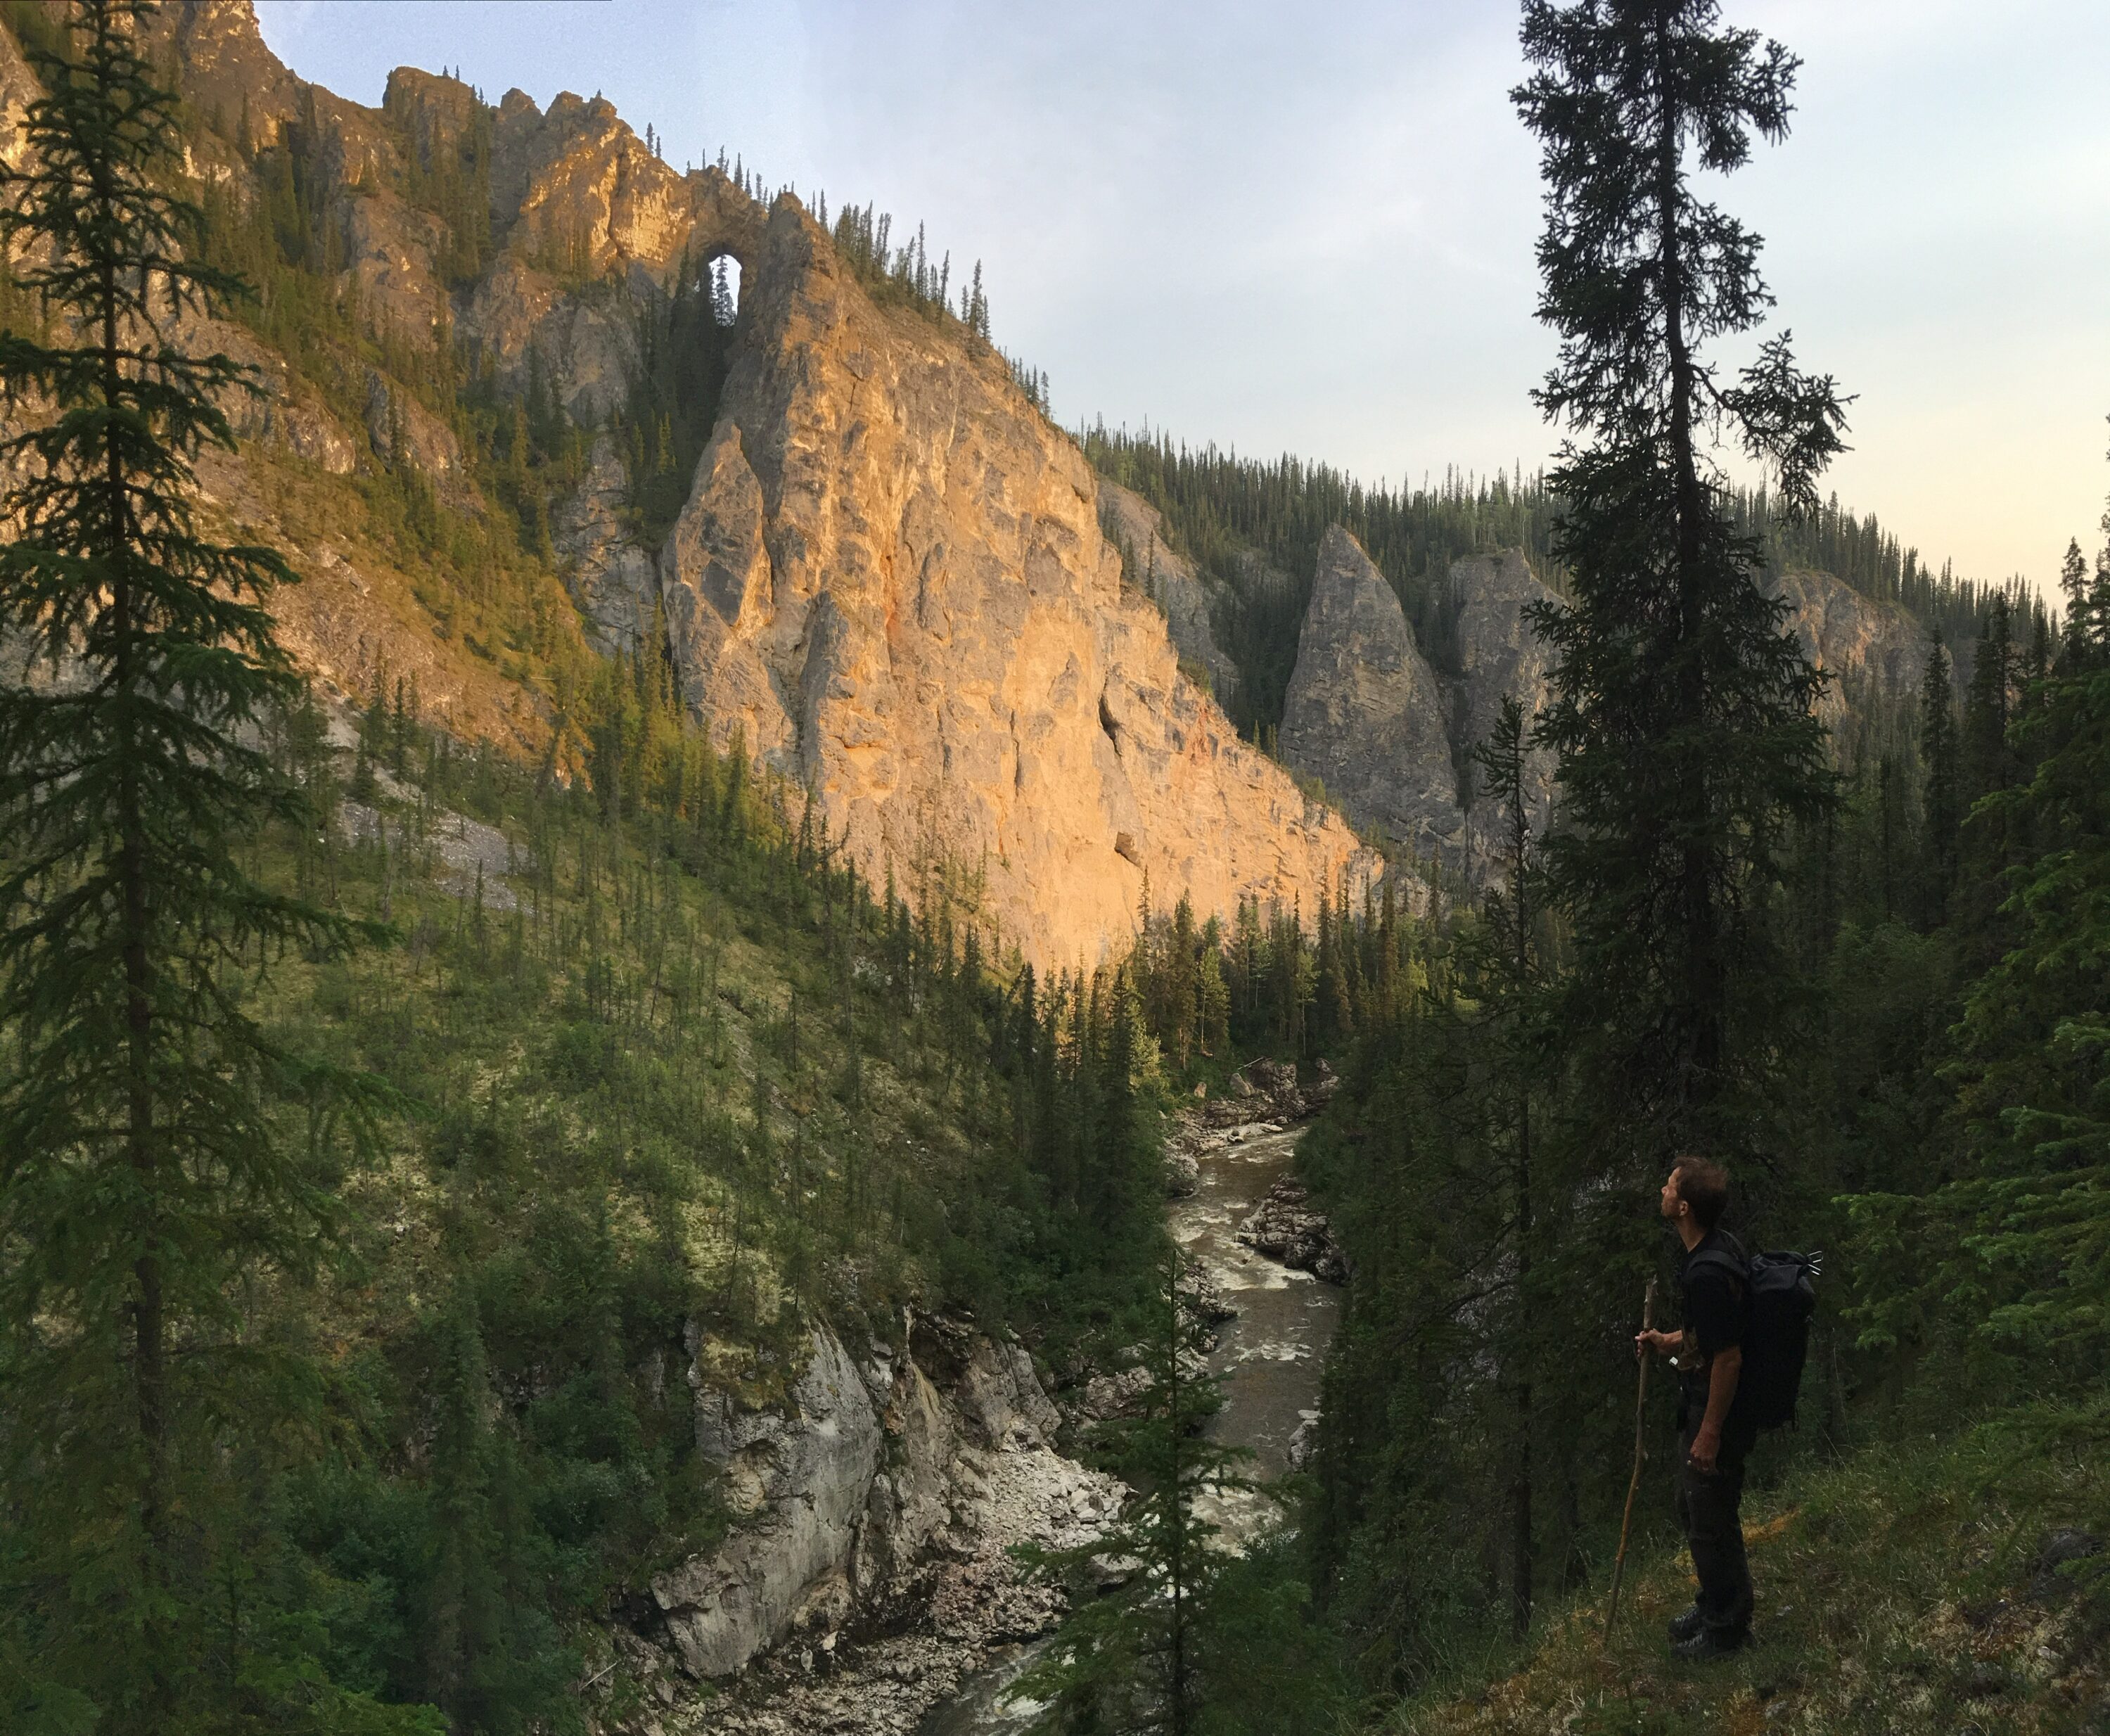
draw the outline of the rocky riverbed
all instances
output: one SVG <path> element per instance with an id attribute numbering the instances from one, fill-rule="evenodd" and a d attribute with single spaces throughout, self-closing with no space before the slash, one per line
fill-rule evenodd
<path id="1" fill-rule="evenodd" d="M 1316 1416 L 1324 1353 L 1338 1321 L 1346 1267 L 1322 1215 L 1311 1209 L 1293 1172 L 1295 1149 L 1309 1118 L 1331 1089 L 1323 1079 L 1318 1091 L 1300 1094 L 1278 1074 L 1272 1089 L 1260 1094 L 1264 1117 L 1224 1125 L 1189 1124 L 1175 1141 L 1196 1157 L 1199 1185 L 1169 1209 L 1170 1231 L 1233 1314 L 1216 1327 L 1210 1371 L 1222 1378 L 1225 1403 L 1210 1426 L 1214 1438 L 1252 1451 L 1252 1474 L 1266 1480 L 1298 1466 Z M 1229 1497 L 1213 1516 L 1235 1539 L 1271 1520 L 1276 1509 L 1261 1496 Z M 1235 1113 L 1239 1099 L 1216 1106 L 1211 1121 Z"/>
<path id="2" fill-rule="evenodd" d="M 1209 1427 L 1214 1439 L 1252 1451 L 1252 1474 L 1266 1480 L 1297 1466 L 1316 1418 L 1323 1355 L 1338 1320 L 1346 1262 L 1339 1259 L 1324 1217 L 1311 1210 L 1292 1172 L 1297 1140 L 1333 1087 L 1324 1074 L 1312 1090 L 1300 1089 L 1293 1071 L 1260 1063 L 1244 1090 L 1193 1106 L 1168 1144 L 1169 1229 L 1193 1263 L 1190 1307 L 1211 1322 L 1216 1341 L 1208 1369 L 1224 1380 L 1225 1403 Z M 1007 1692 L 1040 1648 L 1032 1645 L 1004 1649 L 929 1714 L 917 1736 L 1017 1736 L 1039 1711 Z M 1275 1507 L 1259 1494 L 1236 1494 L 1214 1503 L 1211 1516 L 1233 1540 L 1252 1535 L 1275 1516 Z M 1087 1415 L 1115 1410 L 1130 1398 L 1119 1375 L 1099 1375 L 1075 1401 Z M 1275 1253 L 1271 1226 L 1294 1228 Z M 1326 1266 L 1330 1280 L 1318 1276 L 1311 1267 Z M 1307 1254 L 1302 1264 L 1279 1256 Z"/>
<path id="3" fill-rule="evenodd" d="M 1134 1403 L 1137 1372 L 1101 1371 L 1050 1401 L 1022 1347 L 979 1334 L 970 1323 L 921 1317 L 910 1321 L 899 1348 L 876 1343 L 858 1355 L 826 1327 L 814 1330 L 805 1371 L 777 1405 L 752 1411 L 699 1387 L 698 1438 L 723 1466 L 730 1498 L 745 1521 L 718 1550 L 683 1563 L 653 1582 L 650 1608 L 618 1629 L 607 1682 L 623 1684 L 624 1699 L 599 1703 L 600 1728 L 632 1736 L 1000 1736 L 1024 1729 L 1036 1711 L 1008 1692 L 1061 1616 L 1060 1597 L 1022 1575 L 1008 1552 L 1020 1543 L 1071 1548 L 1099 1535 L 1125 1491 L 1059 1449 L 1071 1430 Z M 1320 1360 L 1338 1317 L 1343 1262 L 1291 1172 L 1297 1140 L 1331 1084 L 1302 1090 L 1290 1071 L 1258 1063 L 1234 1094 L 1192 1106 L 1168 1145 L 1169 1229 L 1193 1262 L 1189 1306 L 1213 1325 L 1209 1369 L 1225 1380 L 1225 1404 L 1210 1426 L 1216 1439 L 1250 1449 L 1261 1479 L 1289 1470 L 1317 1412 Z M 1252 1534 L 1274 1512 L 1262 1497 L 1230 1498 L 1214 1515 L 1233 1539 Z"/>

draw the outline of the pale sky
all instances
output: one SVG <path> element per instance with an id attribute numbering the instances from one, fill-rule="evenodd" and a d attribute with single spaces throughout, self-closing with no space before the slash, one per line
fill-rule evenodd
<path id="1" fill-rule="evenodd" d="M 1515 7 L 1501 0 L 1069 1 L 1060 6 L 980 0 L 258 0 L 265 37 L 296 72 L 374 104 L 392 66 L 457 66 L 493 101 L 516 84 L 543 104 L 560 88 L 609 96 L 640 133 L 651 121 L 676 165 L 727 149 L 777 184 L 893 211 L 897 236 L 926 222 L 930 252 L 983 261 L 998 342 L 1048 372 L 1057 418 L 1152 425 L 1265 456 L 1293 450 L 1375 479 L 1540 465 L 1555 442 L 1526 397 L 1553 353 L 1534 317 L 1537 156 L 1506 96 L 1521 76 Z M 1726 0 L 1727 19 L 1777 35 L 1804 59 L 1793 135 L 1719 188 L 1725 204 L 1767 238 L 1762 264 L 1803 360 L 1857 394 L 1849 453 L 1831 476 L 1841 499 L 1965 575 L 2050 582 L 2069 536 L 2099 546 L 2110 440 L 2110 5 L 2093 0 Z"/>

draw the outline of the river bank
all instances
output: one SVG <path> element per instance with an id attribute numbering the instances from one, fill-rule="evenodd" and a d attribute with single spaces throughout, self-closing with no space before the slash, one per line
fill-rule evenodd
<path id="1" fill-rule="evenodd" d="M 699 1416 L 736 1491 L 757 1517 L 713 1557 L 697 1558 L 654 1582 L 655 1620 L 614 1634 L 627 1704 L 604 1699 L 595 1725 L 616 1736 L 1015 1736 L 1037 1711 L 1009 1693 L 1060 1619 L 1059 1592 L 1022 1574 L 1009 1552 L 1022 1543 L 1070 1548 L 1099 1535 L 1125 1493 L 1064 1449 L 1134 1396 L 1133 1383 L 1115 1371 L 1048 1398 L 1021 1348 L 981 1336 L 969 1324 L 917 1317 L 903 1350 L 853 1353 L 824 1329 L 816 1330 L 812 1367 L 781 1410 Z M 1326 1240 L 1314 1240 L 1293 1178 L 1296 1145 L 1327 1090 L 1301 1090 L 1293 1072 L 1261 1062 L 1236 1096 L 1189 1106 L 1167 1140 L 1168 1229 L 1214 1301 L 1210 1371 L 1223 1381 L 1225 1401 L 1209 1432 L 1252 1453 L 1252 1475 L 1269 1480 L 1290 1470 L 1300 1431 L 1316 1415 L 1320 1365 L 1339 1313 L 1338 1289 L 1284 1260 L 1325 1269 Z M 1276 1511 L 1262 1495 L 1226 1497 L 1210 1515 L 1236 1547 Z"/>
<path id="2" fill-rule="evenodd" d="M 1194 1107 L 1167 1141 L 1168 1168 L 1179 1190 L 1167 1205 L 1169 1232 L 1228 1314 L 1215 1322 L 1208 1371 L 1221 1381 L 1225 1402 L 1207 1429 L 1213 1439 L 1252 1453 L 1249 1475 L 1269 1482 L 1296 1468 L 1301 1434 L 1316 1419 L 1324 1353 L 1339 1320 L 1343 1296 L 1338 1286 L 1264 1249 L 1282 1244 L 1269 1231 L 1280 1218 L 1279 1201 L 1292 1195 L 1296 1148 L 1327 1091 L 1305 1094 L 1287 1069 L 1267 1069 L 1253 1095 Z M 1011 1697 L 1010 1688 L 1043 1649 L 1045 1640 L 1004 1649 L 925 1717 L 916 1736 L 1017 1736 L 1032 1723 L 1039 1708 Z M 1259 1492 L 1242 1492 L 1211 1500 L 1207 1514 L 1235 1548 L 1277 1517 L 1278 1507 Z"/>

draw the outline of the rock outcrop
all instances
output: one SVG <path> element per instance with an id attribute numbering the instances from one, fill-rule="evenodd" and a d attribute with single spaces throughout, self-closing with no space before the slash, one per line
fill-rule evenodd
<path id="1" fill-rule="evenodd" d="M 1219 588 L 1164 540 L 1161 513 L 1139 496 L 1119 484 L 1101 480 L 1100 505 L 1103 526 L 1124 555 L 1125 581 L 1131 588 L 1139 588 L 1165 613 L 1168 632 L 1184 664 L 1205 674 L 1211 691 L 1220 703 L 1228 706 L 1238 685 L 1238 667 L 1215 639 L 1211 619 Z"/>
<path id="2" fill-rule="evenodd" d="M 1872 601 L 1827 573 L 1795 571 L 1781 576 L 1775 590 L 1790 604 L 1789 623 L 1813 665 L 1832 676 L 1818 704 L 1818 714 L 1836 729 L 1857 700 L 1885 693 L 1895 697 L 1916 694 L 1932 643 L 1927 631 L 1901 605 Z"/>
<path id="3" fill-rule="evenodd" d="M 1323 783 L 1328 794 L 1366 832 L 1423 859 L 1462 856 L 1466 832 L 1447 727 L 1449 696 L 1417 646 L 1397 595 L 1352 535 L 1334 525 L 1322 540 L 1311 599 L 1305 619 L 1278 741 L 1284 763 Z"/>
<path id="4" fill-rule="evenodd" d="M 1335 526 L 1324 540 L 1279 741 L 1285 764 L 1316 780 L 1364 832 L 1482 885 L 1499 877 L 1505 816 L 1473 789 L 1471 754 L 1492 732 L 1504 697 L 1516 696 L 1528 723 L 1549 702 L 1551 652 L 1529 622 L 1533 605 L 1559 604 L 1517 550 L 1454 561 L 1447 578 L 1446 610 L 1452 673 L 1439 673 L 1422 654 L 1392 590 L 1349 534 Z M 1798 571 L 1774 582 L 1789 605 L 1788 623 L 1812 663 L 1833 677 L 1818 704 L 1820 716 L 1837 730 L 1871 700 L 1909 698 L 1918 683 L 1931 643 L 1923 628 L 1901 606 L 1872 601 L 1826 573 Z M 1555 756 L 1542 749 L 1526 756 L 1527 813 L 1535 834 L 1542 835 L 1553 818 Z"/>
<path id="5" fill-rule="evenodd" d="M 724 1544 L 657 1576 L 650 1589 L 654 1619 L 633 1625 L 626 1648 L 634 1671 L 661 1684 L 670 1703 L 688 1697 L 680 1682 L 725 1681 L 788 1645 L 880 1684 L 908 1729 L 995 1643 L 1039 1634 L 1060 1614 L 1056 1593 L 1020 1572 L 1007 1551 L 1020 1543 L 1069 1548 L 1095 1539 L 1119 1507 L 1121 1484 L 1072 1462 L 1053 1446 L 1060 1419 L 1021 1346 L 993 1339 L 959 1322 L 918 1317 L 903 1349 L 876 1344 L 860 1363 L 828 1327 L 813 1330 L 804 1367 L 780 1404 L 750 1410 L 695 1376 L 698 1447 L 719 1470 L 738 1527 Z M 795 1729 L 781 1681 L 758 1682 L 752 1707 L 731 1706 L 712 1729 Z"/>
<path id="6" fill-rule="evenodd" d="M 878 1414 L 863 1379 L 835 1333 L 823 1327 L 813 1334 L 812 1357 L 785 1410 L 737 1413 L 722 1392 L 699 1397 L 696 1434 L 698 1449 L 722 1470 L 731 1510 L 749 1522 L 715 1555 L 694 1559 L 654 1580 L 651 1593 L 686 1669 L 707 1679 L 733 1673 L 780 1635 L 811 1598 L 847 1587 L 846 1578 L 883 1447 Z"/>
<path id="7" fill-rule="evenodd" d="M 758 261 L 745 274 L 740 347 L 689 501 L 661 555 L 662 585 L 676 665 L 693 709 L 813 793 L 818 812 L 869 876 L 912 886 L 935 864 L 951 863 L 979 879 L 984 916 L 1040 963 L 1093 962 L 1126 941 L 1147 872 L 1154 900 L 1190 896 L 1199 915 L 1233 912 L 1241 899 L 1310 908 L 1347 873 L 1356 885 L 1376 866 L 1339 818 L 1238 737 L 1219 707 L 1183 675 L 1161 614 L 1122 585 L 1119 558 L 1101 532 L 1098 482 L 1078 449 L 1026 401 L 996 354 L 952 326 L 874 305 L 795 199 L 773 210 Z"/>
<path id="8" fill-rule="evenodd" d="M 1306 1185 L 1292 1175 L 1278 1180 L 1257 1208 L 1245 1219 L 1237 1231 L 1237 1240 L 1292 1268 L 1307 1271 L 1324 1281 L 1345 1285 L 1351 1275 L 1351 1264 L 1333 1236 L 1327 1215 L 1311 1206 Z"/>
<path id="9" fill-rule="evenodd" d="M 1557 602 L 1554 594 L 1536 578 L 1521 551 L 1513 550 L 1454 561 L 1448 575 L 1450 600 L 1456 612 L 1454 633 L 1460 668 L 1454 715 L 1457 720 L 1454 750 L 1469 759 L 1475 746 L 1491 738 L 1505 697 L 1515 696 L 1521 704 L 1527 731 L 1550 699 L 1551 650 L 1531 625 L 1526 611 L 1534 605 Z M 1535 833 L 1542 833 L 1552 815 L 1555 756 L 1541 749 L 1527 755 L 1524 780 L 1527 814 Z M 1496 848 L 1489 838 L 1501 830 L 1503 819 L 1476 800 L 1470 817 L 1476 853 Z"/>
<path id="10" fill-rule="evenodd" d="M 659 580 L 652 556 L 633 538 L 623 519 L 627 479 L 614 437 L 604 431 L 595 438 L 587 477 L 578 491 L 555 513 L 552 538 L 560 560 L 568 566 L 568 587 L 603 650 L 634 652 L 649 642 L 654 623 Z"/>

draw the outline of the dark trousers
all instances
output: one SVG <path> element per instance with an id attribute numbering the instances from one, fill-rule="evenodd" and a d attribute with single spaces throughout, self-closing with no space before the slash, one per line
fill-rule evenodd
<path id="1" fill-rule="evenodd" d="M 1741 1639 L 1750 1627 L 1754 1594 L 1741 1522 L 1740 1506 L 1750 1439 L 1741 1431 L 1726 1431 L 1714 1471 L 1703 1473 L 1691 1463 L 1690 1449 L 1697 1429 L 1696 1422 L 1682 1431 L 1678 1482 L 1678 1507 L 1700 1584 L 1696 1602 L 1709 1631 L 1721 1638 Z"/>

